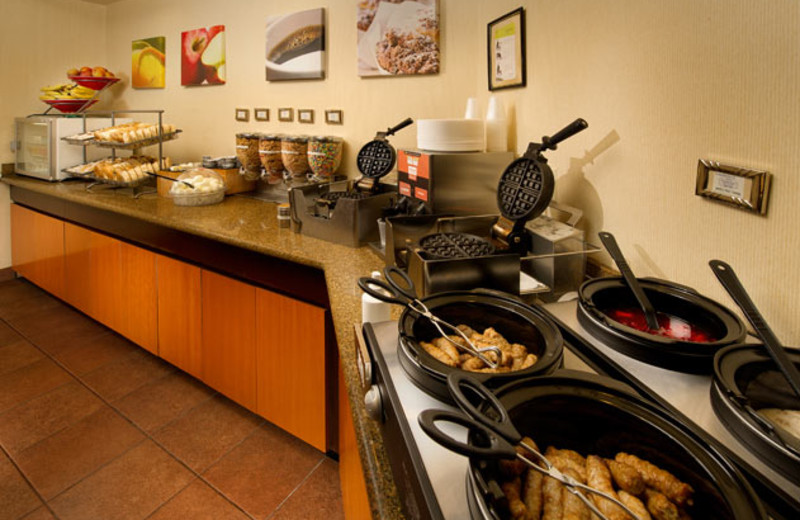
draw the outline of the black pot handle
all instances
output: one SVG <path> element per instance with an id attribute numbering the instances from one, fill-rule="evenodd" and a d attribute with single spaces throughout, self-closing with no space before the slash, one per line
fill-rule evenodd
<path id="1" fill-rule="evenodd" d="M 448 388 L 453 399 L 463 412 L 483 426 L 492 430 L 513 445 L 520 444 L 522 436 L 513 425 L 506 409 L 493 393 L 484 385 L 467 373 L 453 371 L 447 377 Z M 480 398 L 483 404 L 487 403 L 500 419 L 495 419 L 478 410 L 467 397 L 464 392 L 464 388 L 468 389 Z"/>
<path id="2" fill-rule="evenodd" d="M 448 411 L 431 409 L 421 412 L 417 419 L 421 428 L 429 437 L 442 446 L 456 453 L 469 457 L 476 456 L 487 459 L 515 459 L 517 455 L 515 448 L 488 428 L 469 418 L 459 413 Z M 438 421 L 460 425 L 468 429 L 473 436 L 482 435 L 487 446 L 481 446 L 460 441 L 450 436 L 439 428 Z"/>
<path id="3" fill-rule="evenodd" d="M 404 128 L 414 123 L 413 119 L 409 117 L 404 120 L 398 124 L 388 129 L 385 134 L 387 136 L 392 135 Z"/>

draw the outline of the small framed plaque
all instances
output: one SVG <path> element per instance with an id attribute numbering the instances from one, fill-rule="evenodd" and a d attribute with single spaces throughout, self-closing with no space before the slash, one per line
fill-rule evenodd
<path id="1" fill-rule="evenodd" d="M 343 115 L 342 110 L 325 110 L 325 120 L 327 124 L 334 124 L 339 125 L 343 124 Z"/>
<path id="2" fill-rule="evenodd" d="M 243 108 L 236 108 L 235 111 L 235 119 L 238 121 L 244 122 L 248 122 L 249 120 L 250 113 L 249 109 Z"/>
<path id="3" fill-rule="evenodd" d="M 310 124 L 314 122 L 314 110 L 310 109 L 298 109 L 298 121 L 301 123 L 305 123 Z"/>
<path id="4" fill-rule="evenodd" d="M 696 186 L 695 194 L 704 197 L 763 215 L 766 214 L 771 182 L 771 173 L 764 171 L 753 170 L 726 165 L 713 161 L 700 159 L 698 163 Z"/>
<path id="5" fill-rule="evenodd" d="M 521 7 L 490 22 L 487 27 L 488 86 L 490 91 L 508 88 L 526 86 L 526 54 L 525 31 L 525 10 Z"/>
<path id="6" fill-rule="evenodd" d="M 254 117 L 256 121 L 269 121 L 269 109 L 267 108 L 255 108 L 254 111 Z"/>
<path id="7" fill-rule="evenodd" d="M 294 119 L 294 110 L 291 108 L 278 108 L 278 117 L 279 121 L 284 122 L 292 122 Z"/>

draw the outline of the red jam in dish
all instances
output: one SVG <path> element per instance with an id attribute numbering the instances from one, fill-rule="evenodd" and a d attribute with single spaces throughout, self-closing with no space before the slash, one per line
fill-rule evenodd
<path id="1" fill-rule="evenodd" d="M 716 339 L 707 332 L 679 318 L 663 313 L 657 313 L 657 318 L 659 325 L 659 330 L 649 329 L 643 310 L 636 308 L 624 308 L 622 309 L 610 309 L 603 312 L 611 319 L 625 326 L 647 333 L 666 337 L 682 341 L 705 343 L 716 341 Z"/>

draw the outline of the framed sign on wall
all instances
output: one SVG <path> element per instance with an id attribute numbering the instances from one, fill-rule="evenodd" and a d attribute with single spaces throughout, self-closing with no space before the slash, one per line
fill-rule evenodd
<path id="1" fill-rule="evenodd" d="M 521 7 L 490 22 L 487 27 L 488 86 L 490 91 L 506 88 L 526 86 L 525 22 L 524 11 Z"/>

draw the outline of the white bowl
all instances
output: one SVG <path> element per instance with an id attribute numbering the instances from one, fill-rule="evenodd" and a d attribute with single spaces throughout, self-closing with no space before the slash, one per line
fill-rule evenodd
<path id="1" fill-rule="evenodd" d="M 419 119 L 417 123 L 417 147 L 422 150 L 448 152 L 473 152 L 485 150 L 484 139 L 484 121 L 479 119 Z"/>

